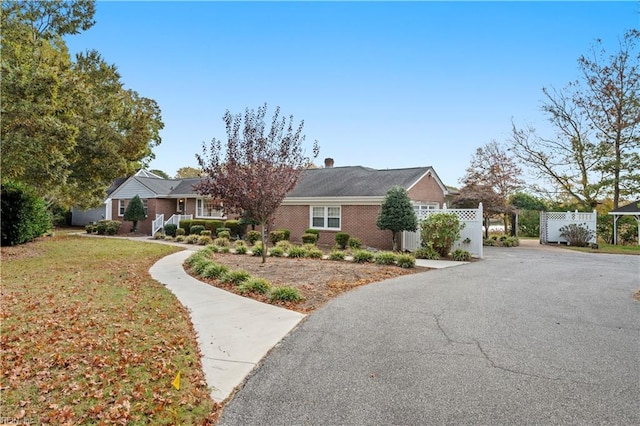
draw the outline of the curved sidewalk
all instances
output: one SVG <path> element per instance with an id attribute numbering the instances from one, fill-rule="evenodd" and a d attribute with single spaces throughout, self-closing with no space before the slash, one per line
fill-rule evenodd
<path id="1" fill-rule="evenodd" d="M 186 250 L 164 257 L 149 269 L 151 277 L 165 285 L 189 311 L 202 355 L 202 367 L 213 399 L 218 402 L 225 400 L 253 369 L 264 356 L 305 317 L 305 315 L 236 295 L 209 285 L 193 278 L 184 271 L 182 264 L 193 251 Z"/>

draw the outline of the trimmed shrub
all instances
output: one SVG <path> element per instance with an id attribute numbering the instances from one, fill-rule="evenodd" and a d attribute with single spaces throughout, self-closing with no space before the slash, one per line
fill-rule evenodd
<path id="1" fill-rule="evenodd" d="M 177 228 L 176 231 L 176 236 L 178 236 L 185 235 L 186 233 L 185 229 L 181 228 Z"/>
<path id="2" fill-rule="evenodd" d="M 230 239 L 231 237 L 231 235 L 229 231 L 225 229 L 221 228 L 217 230 L 217 234 L 218 238 L 223 238 Z"/>
<path id="3" fill-rule="evenodd" d="M 273 257 L 281 257 L 284 255 L 284 251 L 282 248 L 275 246 L 277 247 L 273 247 L 270 251 L 269 249 L 269 255 Z"/>
<path id="4" fill-rule="evenodd" d="M 276 301 L 295 302 L 300 301 L 304 299 L 300 292 L 297 288 L 286 286 L 282 286 L 278 287 L 273 287 L 269 293 L 269 300 L 273 302 Z"/>
<path id="5" fill-rule="evenodd" d="M 230 246 L 230 242 L 229 239 L 225 238 L 216 238 L 213 242 L 214 245 L 220 247 L 228 247 Z"/>
<path id="6" fill-rule="evenodd" d="M 385 265 L 391 265 L 395 264 L 396 260 L 397 257 L 395 253 L 387 251 L 381 251 L 383 252 L 379 252 L 374 255 L 374 261 L 376 264 Z"/>
<path id="7" fill-rule="evenodd" d="M 305 234 L 315 234 L 318 238 L 316 239 L 319 239 L 320 231 L 317 229 L 309 228 L 304 231 Z"/>
<path id="8" fill-rule="evenodd" d="M 253 246 L 251 251 L 253 256 L 262 256 L 264 248 L 262 243 L 261 241 L 257 241 Z"/>
<path id="9" fill-rule="evenodd" d="M 314 246 L 310 248 L 306 248 L 306 253 L 305 257 L 316 259 L 322 259 L 324 255 L 323 251 L 318 248 Z"/>
<path id="10" fill-rule="evenodd" d="M 397 265 L 402 268 L 406 268 L 410 269 L 415 267 L 416 261 L 414 257 L 408 254 L 399 254 L 401 255 L 397 255 L 396 260 Z"/>
<path id="11" fill-rule="evenodd" d="M 109 220 L 111 221 L 107 221 L 106 227 L 106 231 L 107 235 L 113 235 L 117 234 L 118 231 L 122 224 L 122 222 L 114 220 Z"/>
<path id="12" fill-rule="evenodd" d="M 85 228 L 86 233 L 89 234 L 93 233 L 95 230 L 95 226 L 91 224 L 90 225 L 86 225 Z"/>
<path id="13" fill-rule="evenodd" d="M 143 221 L 147 216 L 144 210 L 143 202 L 139 196 L 135 195 L 129 202 L 124 213 L 123 217 L 125 221 L 131 221 L 132 225 L 131 232 L 137 232 L 137 226 L 139 221 Z"/>
<path id="14" fill-rule="evenodd" d="M 337 246 L 341 249 L 346 249 L 348 242 L 350 237 L 349 234 L 343 232 L 339 232 L 335 234 L 335 239 Z"/>
<path id="15" fill-rule="evenodd" d="M 374 258 L 374 254 L 373 253 L 366 250 L 357 250 L 353 253 L 352 258 L 353 256 L 353 262 L 358 263 L 367 263 L 372 262 Z"/>
<path id="16" fill-rule="evenodd" d="M 165 238 L 165 234 L 161 231 L 157 231 L 153 237 L 156 240 L 163 239 Z"/>
<path id="17" fill-rule="evenodd" d="M 362 247 L 362 243 L 360 239 L 355 237 L 350 237 L 348 241 L 348 245 L 350 249 L 355 250 L 359 249 Z"/>
<path id="18" fill-rule="evenodd" d="M 301 258 L 305 257 L 307 251 L 304 247 L 292 245 L 289 250 L 288 253 L 288 257 L 293 258 Z"/>
<path id="19" fill-rule="evenodd" d="M 314 233 L 306 233 L 301 236 L 301 238 L 303 243 L 306 244 L 314 244 L 316 243 L 318 239 L 318 235 Z"/>
<path id="20" fill-rule="evenodd" d="M 168 224 L 164 225 L 164 233 L 169 236 L 175 237 L 177 232 L 177 225 L 173 224 Z"/>
<path id="21" fill-rule="evenodd" d="M 190 234 L 196 235 L 200 235 L 202 231 L 206 230 L 204 229 L 206 228 L 202 225 L 192 225 L 190 229 Z"/>
<path id="22" fill-rule="evenodd" d="M 192 220 L 183 220 L 179 221 L 179 228 L 184 229 L 186 235 L 189 235 L 190 233 L 190 228 L 192 224 Z"/>
<path id="23" fill-rule="evenodd" d="M 248 292 L 252 292 L 261 294 L 265 294 L 271 289 L 271 285 L 269 281 L 263 278 L 252 277 L 247 280 L 241 284 L 238 288 L 238 293 L 243 294 Z"/>
<path id="24" fill-rule="evenodd" d="M 1 185 L 1 196 L 0 198 L 1 210 L 0 218 L 1 246 L 11 246 L 24 243 L 32 240 L 45 234 L 52 226 L 52 220 L 50 215 L 47 211 L 45 201 L 36 194 L 34 190 L 24 185 L 9 182 Z"/>
<path id="25" fill-rule="evenodd" d="M 438 260 L 440 259 L 440 255 L 433 249 L 429 247 L 422 247 L 418 249 L 414 252 L 415 258 L 422 259 L 434 260 Z"/>
<path id="26" fill-rule="evenodd" d="M 471 260 L 471 256 L 470 252 L 467 251 L 462 249 L 456 249 L 451 253 L 452 255 L 453 260 L 458 261 L 467 261 Z"/>
<path id="27" fill-rule="evenodd" d="M 198 240 L 198 235 L 192 234 L 185 236 L 184 242 L 188 244 L 196 244 Z"/>
<path id="28" fill-rule="evenodd" d="M 282 230 L 274 230 L 269 233 L 269 241 L 275 246 L 278 242 L 286 240 L 285 236 L 285 232 Z"/>
<path id="29" fill-rule="evenodd" d="M 453 213 L 434 213 L 420 223 L 420 234 L 423 247 L 429 247 L 436 251 L 442 257 L 446 257 L 449 253 L 454 242 L 460 238 L 460 231 L 465 227 L 465 223 L 461 223 L 457 215 Z"/>
<path id="30" fill-rule="evenodd" d="M 235 285 L 239 285 L 251 278 L 251 276 L 248 272 L 241 269 L 236 270 L 231 270 L 221 277 L 221 279 L 223 282 Z"/>
<path id="31" fill-rule="evenodd" d="M 178 235 L 175 237 L 175 241 L 178 242 L 183 242 L 185 240 L 185 236 L 183 235 Z"/>
<path id="32" fill-rule="evenodd" d="M 194 225 L 200 225 L 204 226 L 205 229 L 211 231 L 213 236 L 217 234 L 217 229 L 223 226 L 223 221 L 219 220 L 200 220 L 198 221 L 194 221 Z"/>
<path id="33" fill-rule="evenodd" d="M 226 266 L 212 262 L 205 267 L 201 275 L 206 278 L 218 279 L 222 277 L 229 272 L 229 268 Z"/>
<path id="34" fill-rule="evenodd" d="M 231 220 L 226 220 L 223 225 L 225 229 L 226 228 L 229 229 L 230 234 L 235 237 L 241 237 L 244 233 L 245 228 L 246 230 L 246 225 L 242 224 L 241 224 L 239 220 L 229 219 Z"/>
<path id="35" fill-rule="evenodd" d="M 329 255 L 329 259 L 332 260 L 337 261 L 341 261 L 345 259 L 345 252 L 338 250 L 333 250 Z"/>
<path id="36" fill-rule="evenodd" d="M 199 235 L 204 236 L 211 237 L 211 235 L 212 235 L 210 230 L 206 230 L 206 229 L 202 231 L 201 231 Z"/>
<path id="37" fill-rule="evenodd" d="M 198 245 L 205 245 L 212 244 L 213 242 L 213 240 L 208 236 L 202 235 L 198 237 L 197 242 Z"/>
<path id="38" fill-rule="evenodd" d="M 560 236 L 566 239 L 568 245 L 580 247 L 584 247 L 588 245 L 590 240 L 595 236 L 595 232 L 587 228 L 585 224 L 570 224 L 559 228 Z"/>
<path id="39" fill-rule="evenodd" d="M 250 245 L 254 245 L 256 242 L 261 240 L 261 236 L 260 232 L 251 230 L 253 231 L 249 231 L 246 235 L 246 239 L 247 241 Z"/>

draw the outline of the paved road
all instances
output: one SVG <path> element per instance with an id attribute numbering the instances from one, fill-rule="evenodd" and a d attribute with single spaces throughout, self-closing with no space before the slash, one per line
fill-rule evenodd
<path id="1" fill-rule="evenodd" d="M 640 421 L 640 305 L 631 294 L 640 287 L 640 256 L 584 254 L 561 249 L 520 248 L 487 248 L 485 260 L 467 265 L 407 276 L 363 287 L 337 299 L 312 315 L 271 352 L 225 409 L 219 425 L 463 425 L 586 424 L 639 425 Z"/>

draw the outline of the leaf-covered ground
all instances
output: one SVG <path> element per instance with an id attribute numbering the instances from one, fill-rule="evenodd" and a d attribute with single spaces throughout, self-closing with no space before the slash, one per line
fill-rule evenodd
<path id="1" fill-rule="evenodd" d="M 219 407 L 210 399 L 200 364 L 200 355 L 188 314 L 172 294 L 148 276 L 148 269 L 158 259 L 177 250 L 173 247 L 116 239 L 61 236 L 46 238 L 22 246 L 2 248 L 1 335 L 1 366 L 0 385 L 2 393 L 0 412 L 3 418 L 27 419 L 46 424 L 208 424 L 215 421 Z M 171 386 L 178 371 L 181 375 L 180 391 Z"/>
<path id="2" fill-rule="evenodd" d="M 412 273 L 425 272 L 428 268 L 415 268 L 407 269 L 396 266 L 383 266 L 375 264 L 360 264 L 349 261 L 338 261 L 302 258 L 270 257 L 263 264 L 260 256 L 216 253 L 210 256 L 214 262 L 228 266 L 232 270 L 241 269 L 249 272 L 252 276 L 267 279 L 273 286 L 291 286 L 299 289 L 305 299 L 300 302 L 275 302 L 281 306 L 304 313 L 308 313 L 322 306 L 339 295 L 356 287 Z M 196 277 L 200 280 L 220 288 L 235 292 L 237 287 L 216 280 Z M 249 292 L 246 296 L 268 303 L 268 296 Z M 185 267 L 190 274 L 189 268 Z"/>

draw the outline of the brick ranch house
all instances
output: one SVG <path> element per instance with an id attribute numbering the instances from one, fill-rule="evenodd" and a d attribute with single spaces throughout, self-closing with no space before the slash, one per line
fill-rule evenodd
<path id="1" fill-rule="evenodd" d="M 289 193 L 275 213 L 271 229 L 285 228 L 290 230 L 292 242 L 301 242 L 301 236 L 307 228 L 320 229 L 320 245 L 334 245 L 336 232 L 344 232 L 361 240 L 364 245 L 381 249 L 392 249 L 391 232 L 378 230 L 376 223 L 385 194 L 393 185 L 405 188 L 416 210 L 442 208 L 450 193 L 432 167 L 421 167 L 378 170 L 360 166 L 333 167 L 332 159 L 326 159 L 324 168 L 305 170 L 295 188 Z M 153 218 L 162 213 L 166 220 L 175 215 L 193 215 L 193 219 L 232 219 L 236 216 L 225 215 L 223 202 L 204 197 L 194 192 L 192 186 L 199 182 L 201 178 L 181 179 L 164 179 L 146 174 L 132 176 L 110 193 L 105 218 L 123 221 L 124 213 L 130 199 L 137 195 L 143 200 L 147 213 L 147 219 L 138 223 L 139 232 L 151 235 Z M 130 232 L 131 223 L 124 221 L 119 233 Z"/>

